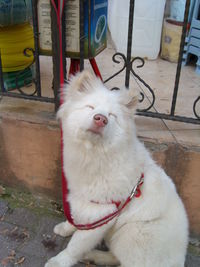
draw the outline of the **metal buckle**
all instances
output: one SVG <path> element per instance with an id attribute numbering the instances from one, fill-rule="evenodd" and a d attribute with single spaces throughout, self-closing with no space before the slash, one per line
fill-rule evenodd
<path id="1" fill-rule="evenodd" d="M 143 176 L 141 176 L 138 181 L 137 183 L 132 190 L 130 194 L 130 199 L 132 199 L 134 197 L 139 186 L 143 181 L 143 179 L 144 181 Z"/>
<path id="2" fill-rule="evenodd" d="M 138 183 L 137 185 L 135 185 L 131 192 L 130 196 L 131 200 L 134 196 L 138 187 Z"/>

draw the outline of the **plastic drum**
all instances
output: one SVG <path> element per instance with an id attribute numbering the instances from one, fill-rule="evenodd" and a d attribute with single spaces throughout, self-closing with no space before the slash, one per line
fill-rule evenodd
<path id="1" fill-rule="evenodd" d="M 34 48 L 34 40 L 33 29 L 31 25 L 27 23 L 23 24 L 4 27 L 0 27 L 0 46 L 3 72 L 9 72 L 22 70 L 29 66 L 33 62 L 34 56 L 32 51 L 28 50 L 29 49 L 33 50 Z M 25 48 L 26 50 L 27 48 L 26 55 L 24 53 Z"/>
<path id="2" fill-rule="evenodd" d="M 31 0 L 0 0 L 0 26 L 6 26 L 24 23 L 30 21 L 30 20 L 32 17 L 32 7 Z"/>

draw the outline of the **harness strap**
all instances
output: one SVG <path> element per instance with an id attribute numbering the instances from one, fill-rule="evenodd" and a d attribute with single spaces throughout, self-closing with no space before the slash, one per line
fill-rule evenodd
<path id="1" fill-rule="evenodd" d="M 132 199 L 134 197 L 138 197 L 141 195 L 141 191 L 140 188 L 143 183 L 144 178 L 144 174 L 142 172 L 141 176 L 128 197 L 122 206 L 120 207 L 114 212 L 92 223 L 86 224 L 77 224 L 75 223 L 71 214 L 69 202 L 65 198 L 64 207 L 64 212 L 69 222 L 78 229 L 81 230 L 89 230 L 94 229 L 98 227 L 102 226 L 106 224 L 117 216 L 119 216 L 120 212 L 125 208 Z M 114 202 L 114 204 L 119 205 L 119 202 Z"/>

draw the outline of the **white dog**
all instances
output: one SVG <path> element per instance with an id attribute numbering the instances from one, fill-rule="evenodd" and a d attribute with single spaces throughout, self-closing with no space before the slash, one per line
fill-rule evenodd
<path id="1" fill-rule="evenodd" d="M 118 210 L 114 202 L 124 203 L 140 177 L 144 174 L 144 181 L 140 188 L 142 196 L 132 199 L 117 217 L 100 227 L 90 230 L 78 230 L 68 222 L 64 222 L 54 227 L 54 232 L 62 236 L 67 236 L 74 233 L 66 249 L 48 261 L 44 267 L 70 267 L 85 257 L 109 264 L 114 264 L 116 258 L 122 267 L 184 267 L 188 238 L 188 221 L 184 207 L 172 181 L 165 173 L 152 159 L 150 155 L 141 142 L 137 139 L 134 121 L 134 112 L 137 100 L 132 91 L 125 89 L 117 91 L 109 91 L 98 78 L 94 78 L 91 73 L 85 71 L 72 78 L 66 89 L 66 94 L 64 103 L 58 111 L 58 116 L 62 121 L 64 144 L 64 171 L 68 180 L 69 194 L 68 198 L 72 215 L 76 224 L 85 224 L 92 223 Z M 110 252 L 99 252 L 95 250 L 91 252 L 104 238 Z"/>

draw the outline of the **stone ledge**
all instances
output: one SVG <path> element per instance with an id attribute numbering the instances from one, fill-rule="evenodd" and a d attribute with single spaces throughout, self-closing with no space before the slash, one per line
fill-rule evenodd
<path id="1" fill-rule="evenodd" d="M 30 100 L 26 100 L 22 99 L 7 97 L 3 97 L 1 98 L 0 99 L 0 119 L 5 118 L 14 120 L 14 119 L 22 121 L 26 121 L 30 123 L 43 124 L 47 123 L 52 126 L 56 126 L 59 124 L 58 123 L 55 119 L 55 108 L 53 103 L 48 103 Z"/>
<path id="2" fill-rule="evenodd" d="M 54 107 L 52 104 L 29 101 L 4 98 L 1 102 L 0 107 L 0 182 L 5 185 L 27 190 L 35 194 L 41 193 L 55 199 L 61 199 L 61 172 L 60 149 L 60 131 L 58 122 L 55 120 Z M 199 173 L 200 151 L 192 147 L 186 147 L 173 143 L 168 143 L 141 137 L 145 144 L 150 150 L 154 158 L 165 170 L 168 175 L 172 177 L 183 200 L 189 216 L 191 232 L 196 235 L 200 235 L 200 193 Z"/>

